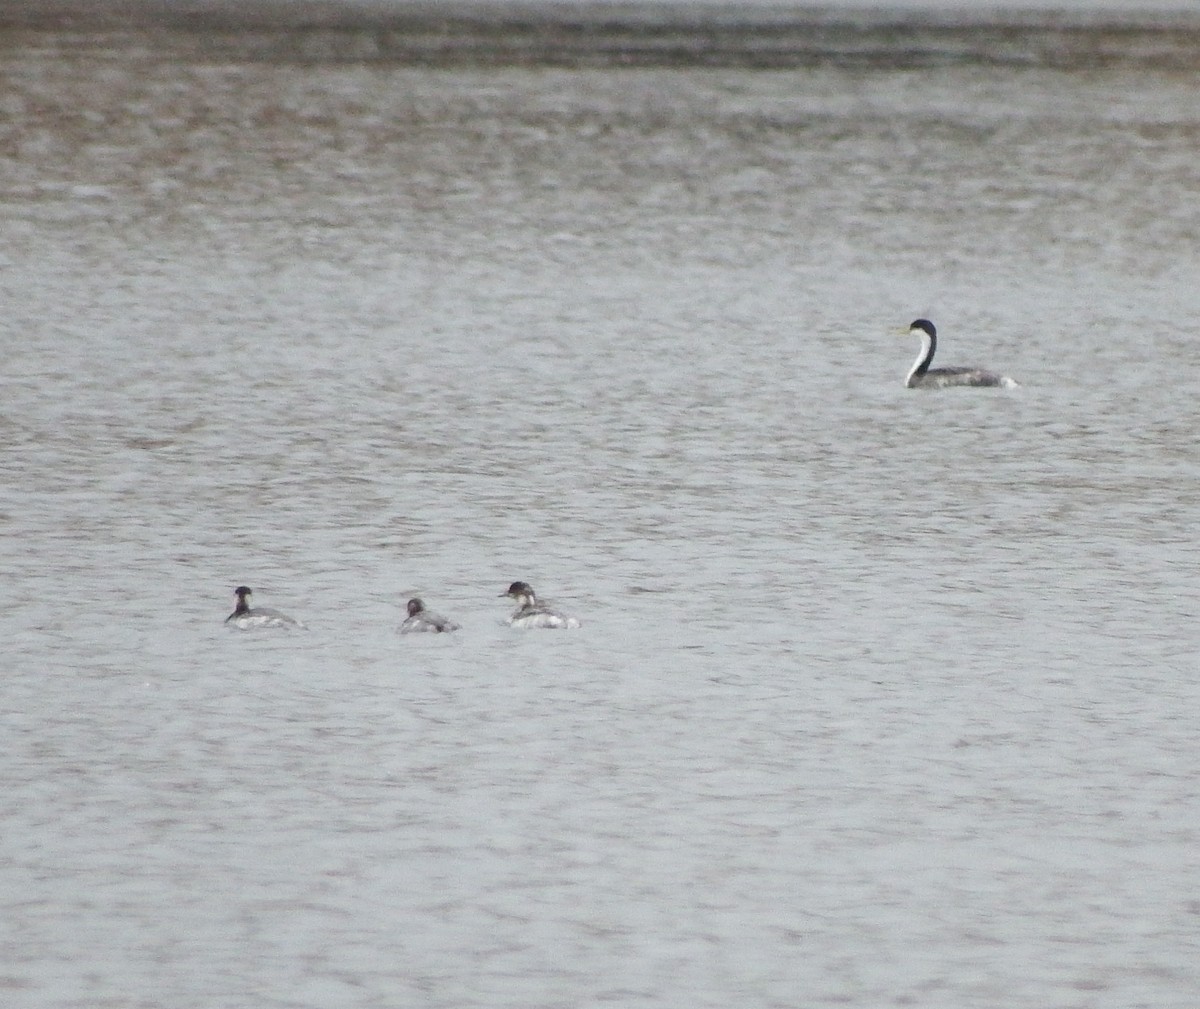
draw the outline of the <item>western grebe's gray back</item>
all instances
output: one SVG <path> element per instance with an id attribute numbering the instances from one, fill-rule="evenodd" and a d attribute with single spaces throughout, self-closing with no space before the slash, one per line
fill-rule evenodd
<path id="1" fill-rule="evenodd" d="M 581 626 L 580 622 L 576 617 L 566 615 L 539 602 L 533 589 L 527 582 L 515 581 L 501 596 L 511 597 L 518 603 L 517 608 L 507 621 L 510 626 L 523 629 L 538 628 L 561 629 L 575 629 Z"/>
<path id="2" fill-rule="evenodd" d="M 927 319 L 917 319 L 909 326 L 909 333 L 918 336 L 921 340 L 920 352 L 906 377 L 905 385 L 909 388 L 937 388 L 961 386 L 1018 388 L 1018 383 L 1010 377 L 980 368 L 968 367 L 934 368 L 930 367 L 937 345 L 937 337 L 935 325 Z"/>
<path id="3" fill-rule="evenodd" d="M 227 617 L 225 622 L 240 629 L 275 627 L 283 627 L 291 629 L 301 629 L 305 626 L 300 622 L 272 608 L 260 607 L 251 608 L 248 601 L 253 591 L 245 585 L 235 588 L 236 603 L 234 612 Z"/>
<path id="4" fill-rule="evenodd" d="M 435 632 L 433 633 L 450 632 L 460 629 L 459 624 L 441 615 L 428 610 L 420 598 L 411 598 L 407 604 L 407 617 L 400 627 L 400 633 Z"/>

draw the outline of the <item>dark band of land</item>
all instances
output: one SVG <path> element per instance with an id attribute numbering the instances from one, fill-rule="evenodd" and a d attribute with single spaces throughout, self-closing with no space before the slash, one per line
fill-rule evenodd
<path id="1" fill-rule="evenodd" d="M 830 8 L 755 4 L 381 2 L 377 0 L 259 0 L 91 0 L 1 0 L 0 37 L 24 30 L 76 33 L 74 45 L 86 45 L 87 34 L 132 31 L 149 34 L 158 43 L 200 57 L 302 62 L 383 62 L 418 65 L 679 66 L 787 68 L 826 64 L 912 66 L 967 62 L 1072 68 L 1130 63 L 1165 70 L 1200 67 L 1200 14 L 1188 11 L 1067 13 L 1013 9 L 943 10 Z"/>

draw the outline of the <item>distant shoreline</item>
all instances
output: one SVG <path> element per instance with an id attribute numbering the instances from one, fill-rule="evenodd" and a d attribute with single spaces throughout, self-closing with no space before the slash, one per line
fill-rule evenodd
<path id="1" fill-rule="evenodd" d="M 1053 67 L 1134 64 L 1164 70 L 1200 68 L 1200 11 L 1195 7 L 1123 7 L 1102 4 L 1069 10 L 999 5 L 969 9 L 912 4 L 872 7 L 856 2 L 818 6 L 784 3 L 564 2 L 327 0 L 0 0 L 0 42 L 23 30 L 61 33 L 72 48 L 87 48 L 89 33 L 137 32 L 155 44 L 204 58 L 261 59 L 303 63 L 366 62 L 424 65 L 697 66 L 780 69 L 816 65 L 918 66 L 968 62 Z"/>
<path id="2" fill-rule="evenodd" d="M 678 28 L 690 25 L 717 28 L 761 28 L 846 22 L 864 25 L 913 24 L 955 26 L 1006 24 L 1016 26 L 1200 27 L 1200 11 L 1192 0 L 1001 0 L 964 6 L 951 0 L 815 0 L 811 2 L 759 0 L 579 0 L 0 0 L 0 26 L 51 27 L 165 27 L 221 30 L 253 28 L 408 28 L 455 25 L 502 27 L 568 25 L 583 27 Z"/>

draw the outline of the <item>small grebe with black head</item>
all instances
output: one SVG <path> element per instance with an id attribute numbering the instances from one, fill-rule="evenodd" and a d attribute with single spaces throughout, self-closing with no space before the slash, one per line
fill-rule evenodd
<path id="1" fill-rule="evenodd" d="M 439 614 L 428 610 L 420 598 L 411 598 L 407 604 L 407 617 L 400 627 L 401 634 L 424 632 L 431 632 L 435 633 L 450 632 L 460 629 L 459 624 Z"/>
<path id="2" fill-rule="evenodd" d="M 1019 384 L 1010 377 L 980 368 L 968 367 L 930 368 L 937 344 L 937 334 L 933 323 L 926 319 L 917 319 L 909 326 L 909 333 L 921 337 L 921 349 L 906 378 L 905 385 L 909 388 L 937 388 L 961 386 L 972 387 L 990 387 L 1018 388 Z"/>
<path id="3" fill-rule="evenodd" d="M 248 602 L 253 590 L 246 586 L 240 586 L 235 589 L 236 602 L 235 611 L 226 618 L 225 623 L 230 624 L 240 629 L 284 627 L 295 629 L 305 627 L 302 623 L 274 609 L 263 607 L 251 608 Z"/>
<path id="4" fill-rule="evenodd" d="M 528 583 L 516 581 L 500 596 L 512 597 L 517 603 L 517 608 L 507 621 L 510 626 L 523 629 L 538 628 L 561 629 L 575 629 L 581 626 L 580 622 L 576 617 L 566 615 L 539 602 L 533 589 Z"/>

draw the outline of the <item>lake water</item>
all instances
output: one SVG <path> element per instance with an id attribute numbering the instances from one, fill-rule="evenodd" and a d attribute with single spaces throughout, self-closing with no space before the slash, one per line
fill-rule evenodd
<path id="1" fill-rule="evenodd" d="M 0 990 L 8 1007 L 740 1008 L 1193 1009 L 1200 1001 L 1200 679 L 1196 631 L 1200 265 L 1200 26 L 1127 31 L 1045 21 L 1015 30 L 1004 21 L 919 38 L 904 24 L 788 59 L 536 58 L 445 53 L 435 37 L 417 60 L 352 27 L 315 39 L 279 25 L 245 36 L 213 29 L 14 27 L 2 35 L 0 461 L 3 831 L 0 847 Z M 939 323 L 941 363 L 993 366 L 1019 379 L 1020 390 L 906 391 L 915 316 Z M 502 590 L 521 578 L 584 620 L 572 633 L 510 631 Z M 309 624 L 306 633 L 238 633 L 222 625 L 238 585 Z M 458 635 L 396 635 L 411 594 L 464 624 Z"/>

